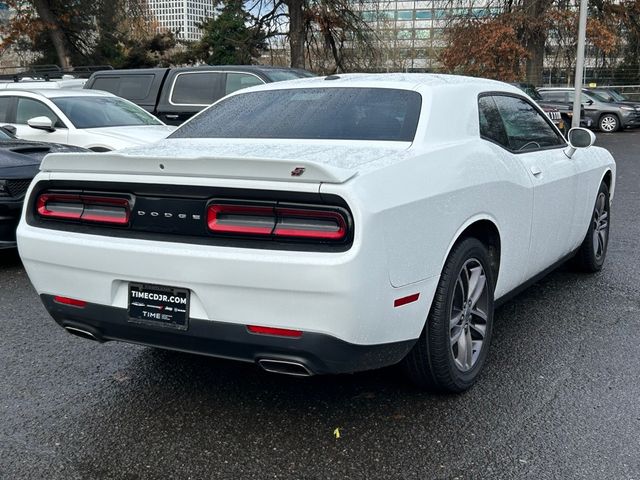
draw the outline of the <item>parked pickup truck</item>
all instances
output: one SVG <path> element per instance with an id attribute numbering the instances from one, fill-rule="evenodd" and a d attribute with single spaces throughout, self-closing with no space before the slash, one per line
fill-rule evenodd
<path id="1" fill-rule="evenodd" d="M 304 70 L 256 65 L 249 66 L 211 66 L 122 70 L 106 70 L 93 73 L 83 88 L 107 91 L 133 102 L 156 116 L 165 123 L 171 125 L 179 125 L 209 105 L 226 95 L 240 89 L 260 84 L 313 76 L 310 72 Z"/>

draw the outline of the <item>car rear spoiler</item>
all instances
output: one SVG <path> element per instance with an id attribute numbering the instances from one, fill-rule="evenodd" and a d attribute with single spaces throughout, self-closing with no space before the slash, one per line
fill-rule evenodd
<path id="1" fill-rule="evenodd" d="M 356 175 L 357 170 L 342 168 L 317 162 L 282 159 L 222 157 L 177 158 L 123 155 L 115 153 L 66 153 L 64 154 L 50 154 L 45 157 L 39 169 L 44 172 L 102 173 L 114 174 L 230 178 L 307 183 L 343 183 Z"/>

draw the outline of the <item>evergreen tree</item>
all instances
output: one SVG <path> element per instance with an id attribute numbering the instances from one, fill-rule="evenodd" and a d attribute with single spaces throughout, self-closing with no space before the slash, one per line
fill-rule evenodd
<path id="1" fill-rule="evenodd" d="M 200 26 L 204 37 L 193 46 L 195 59 L 210 64 L 227 64 L 231 65 L 252 64 L 266 48 L 266 37 L 264 33 L 256 24 L 255 20 L 244 8 L 242 0 L 225 0 L 219 9 L 216 17 L 205 20 Z"/>

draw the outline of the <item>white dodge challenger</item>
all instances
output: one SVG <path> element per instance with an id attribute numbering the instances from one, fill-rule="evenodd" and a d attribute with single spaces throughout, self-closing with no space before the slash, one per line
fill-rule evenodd
<path id="1" fill-rule="evenodd" d="M 104 154 L 71 153 L 47 155 L 29 191 L 17 236 L 20 254 L 32 282 L 51 316 L 70 333 L 98 341 L 116 340 L 257 363 L 267 371 L 298 375 L 352 372 L 401 363 L 416 384 L 433 390 L 459 392 L 471 387 L 485 363 L 491 338 L 494 307 L 568 258 L 584 272 L 600 271 L 607 251 L 610 202 L 615 186 L 615 163 L 608 151 L 592 146 L 595 138 L 588 130 L 572 129 L 567 142 L 541 109 L 519 89 L 499 82 L 454 76 L 413 74 L 353 74 L 275 83 L 239 91 L 201 112 L 160 143 Z"/>

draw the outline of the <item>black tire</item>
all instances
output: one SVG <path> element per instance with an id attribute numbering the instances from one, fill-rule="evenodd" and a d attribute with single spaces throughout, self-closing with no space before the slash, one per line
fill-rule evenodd
<path id="1" fill-rule="evenodd" d="M 466 238 L 454 246 L 444 266 L 426 323 L 420 338 L 403 361 L 403 366 L 410 379 L 418 386 L 431 391 L 457 393 L 465 391 L 474 384 L 484 365 L 491 340 L 493 320 L 493 303 L 494 281 L 488 249 L 483 243 L 474 238 Z M 472 261 L 477 261 L 482 267 L 486 282 L 486 291 L 482 294 L 483 308 L 486 308 L 486 321 L 484 337 L 477 356 L 469 369 L 465 371 L 461 370 L 454 359 L 452 333 L 457 327 L 451 326 L 456 298 L 460 294 L 458 278 L 464 273 L 463 269 Z M 461 328 L 461 332 L 466 331 L 469 338 L 474 334 L 478 335 L 473 326 L 469 329 L 471 321 L 467 320 L 467 329 Z M 468 318 L 481 319 L 471 314 Z M 461 313 L 463 320 L 465 315 Z"/>
<path id="2" fill-rule="evenodd" d="M 620 130 L 620 123 L 619 119 L 616 114 L 608 113 L 604 113 L 600 118 L 598 122 L 598 127 L 600 131 L 607 133 L 611 133 Z"/>
<path id="3" fill-rule="evenodd" d="M 594 273 L 600 271 L 603 267 L 606 256 L 609 238 L 610 222 L 610 203 L 609 190 L 606 183 L 602 182 L 597 194 L 587 233 L 574 259 L 574 264 L 579 270 L 589 273 Z M 602 207 L 604 210 L 599 212 Z"/>

